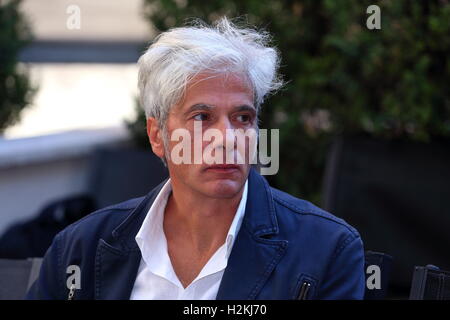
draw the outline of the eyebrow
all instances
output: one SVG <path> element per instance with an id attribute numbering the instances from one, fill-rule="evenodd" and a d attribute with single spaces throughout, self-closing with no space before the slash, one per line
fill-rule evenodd
<path id="1" fill-rule="evenodd" d="M 255 114 L 256 112 L 256 111 L 255 107 L 247 105 L 242 105 L 235 108 L 237 109 L 236 111 L 240 112 L 244 111 L 248 111 Z"/>
<path id="2" fill-rule="evenodd" d="M 201 110 L 205 111 L 209 111 L 213 110 L 217 106 L 200 103 L 199 104 L 195 104 L 190 107 L 184 114 L 185 116 L 194 111 L 197 111 Z M 245 111 L 253 112 L 251 113 L 256 113 L 256 111 L 255 107 L 247 105 L 241 105 L 234 108 L 236 109 L 234 111 L 240 112 Z"/>
<path id="3" fill-rule="evenodd" d="M 194 111 L 204 110 L 205 111 L 209 111 L 215 108 L 215 106 L 199 103 L 200 104 L 195 104 L 193 105 L 185 112 L 184 113 L 185 116 Z"/>

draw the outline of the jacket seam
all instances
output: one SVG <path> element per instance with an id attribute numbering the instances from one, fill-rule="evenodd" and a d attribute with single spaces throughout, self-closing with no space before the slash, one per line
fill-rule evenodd
<path id="1" fill-rule="evenodd" d="M 357 237 L 358 235 L 350 226 L 345 223 L 333 218 L 324 216 L 321 214 L 317 212 L 311 211 L 307 211 L 300 208 L 293 204 L 289 203 L 284 200 L 283 200 L 276 196 L 273 196 L 274 200 L 281 205 L 286 208 L 299 214 L 308 215 L 312 215 L 335 223 L 343 226 L 350 231 L 353 235 Z"/>
<path id="2" fill-rule="evenodd" d="M 278 224 L 276 216 L 276 210 L 273 202 L 274 198 L 274 196 L 272 190 L 268 184 L 263 179 L 263 185 L 267 195 L 267 199 L 269 203 L 268 205 L 270 214 L 270 219 L 272 224 L 271 230 L 273 229 L 277 231 L 278 231 Z"/>
<path id="3" fill-rule="evenodd" d="M 351 243 L 359 238 L 359 236 L 354 237 L 352 234 L 349 234 L 338 248 L 336 249 L 334 255 L 333 253 L 332 261 L 334 262 L 344 249 Z"/>
<path id="4" fill-rule="evenodd" d="M 330 269 L 335 262 L 338 257 L 347 246 L 354 241 L 361 238 L 358 236 L 352 237 L 352 234 L 349 234 L 342 242 L 340 246 L 336 248 L 334 253 L 331 259 L 331 263 L 328 264 L 327 269 L 325 273 L 328 276 Z M 320 286 L 317 287 L 320 288 Z"/>

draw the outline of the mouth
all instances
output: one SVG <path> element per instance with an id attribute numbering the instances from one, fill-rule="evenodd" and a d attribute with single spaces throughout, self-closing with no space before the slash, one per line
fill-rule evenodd
<path id="1" fill-rule="evenodd" d="M 219 173 L 232 173 L 240 170 L 240 168 L 238 165 L 228 164 L 220 164 L 216 165 L 213 165 L 209 166 L 204 170 L 207 171 Z"/>

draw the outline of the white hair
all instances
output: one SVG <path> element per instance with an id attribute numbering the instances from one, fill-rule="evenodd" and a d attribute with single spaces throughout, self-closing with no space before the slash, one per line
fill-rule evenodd
<path id="1" fill-rule="evenodd" d="M 233 72 L 242 73 L 247 77 L 253 90 L 255 106 L 258 112 L 265 97 L 282 86 L 282 81 L 278 74 L 280 59 L 278 49 L 269 46 L 270 36 L 267 32 L 246 28 L 238 28 L 225 17 L 217 21 L 213 26 L 209 26 L 200 20 L 194 20 L 192 25 L 171 29 L 158 35 L 150 46 L 138 61 L 139 69 L 138 83 L 141 103 L 147 118 L 152 117 L 156 118 L 160 126 L 164 128 L 171 107 L 179 102 L 183 95 L 188 82 L 197 74 L 203 72 L 218 74 Z"/>

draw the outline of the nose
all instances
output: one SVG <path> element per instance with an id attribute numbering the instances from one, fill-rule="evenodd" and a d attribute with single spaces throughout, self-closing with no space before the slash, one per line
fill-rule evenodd
<path id="1" fill-rule="evenodd" d="M 240 164 L 244 163 L 243 160 L 243 155 L 237 144 L 236 137 L 235 127 L 228 117 L 222 117 L 218 124 L 218 129 L 221 131 L 223 139 L 221 147 L 224 149 L 223 159 L 224 163 L 231 164 Z"/>
<path id="2" fill-rule="evenodd" d="M 235 137 L 232 129 L 234 129 L 233 125 L 229 118 L 225 114 L 215 121 L 214 126 L 209 128 L 213 129 L 218 133 L 220 133 L 220 137 L 216 137 L 212 142 L 206 142 L 205 144 L 211 144 L 212 149 L 219 149 L 227 150 L 231 152 L 235 149 Z M 225 151 L 223 155 L 225 158 Z"/>
<path id="3" fill-rule="evenodd" d="M 224 115 L 225 116 L 221 116 L 218 120 L 215 127 L 222 133 L 223 137 L 226 137 L 227 131 L 227 129 L 233 129 L 233 126 L 231 122 L 228 117 Z"/>
<path id="4" fill-rule="evenodd" d="M 236 129 L 233 124 L 227 116 L 222 116 L 217 123 L 217 127 L 216 127 L 221 133 L 223 138 L 222 145 L 224 148 L 228 147 L 228 150 L 232 150 L 236 148 L 235 141 L 235 136 L 233 130 L 234 129 Z"/>

